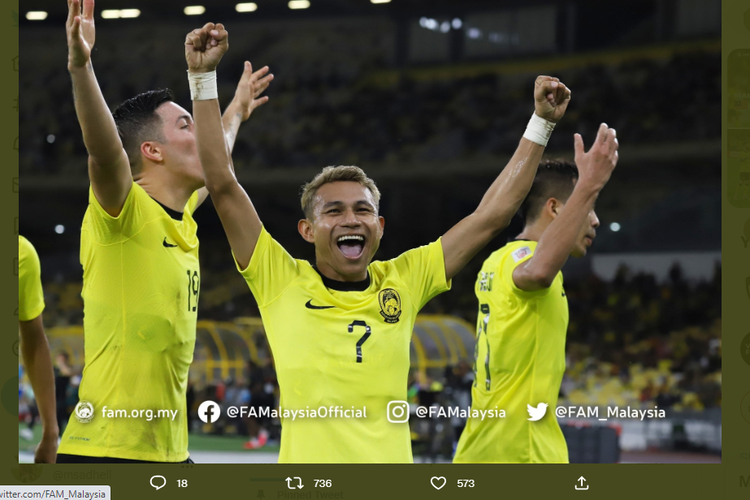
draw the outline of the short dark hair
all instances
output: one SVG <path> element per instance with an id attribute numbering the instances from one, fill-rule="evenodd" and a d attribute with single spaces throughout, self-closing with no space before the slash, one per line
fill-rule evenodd
<path id="1" fill-rule="evenodd" d="M 113 115 L 119 134 L 128 157 L 133 174 L 139 173 L 141 166 L 141 159 L 140 148 L 143 142 L 151 140 L 165 141 L 161 131 L 161 118 L 156 114 L 156 110 L 163 104 L 174 100 L 174 93 L 168 89 L 158 89 L 142 93 L 125 101 L 116 108 Z"/>
<path id="2" fill-rule="evenodd" d="M 526 225 L 533 222 L 539 217 L 546 202 L 551 198 L 555 198 L 561 201 L 567 201 L 573 190 L 575 183 L 579 177 L 578 170 L 575 164 L 564 160 L 543 160 L 538 167 L 536 175 L 529 193 L 522 204 L 520 212 Z"/>

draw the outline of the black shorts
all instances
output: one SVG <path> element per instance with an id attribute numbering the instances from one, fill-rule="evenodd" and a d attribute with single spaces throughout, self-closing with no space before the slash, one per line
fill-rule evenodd
<path id="1" fill-rule="evenodd" d="M 137 460 L 126 459 L 107 457 L 98 457 L 63 454 L 58 454 L 57 457 L 56 463 L 69 463 L 88 464 L 103 463 L 107 464 L 126 463 L 174 463 L 172 462 L 156 462 Z M 194 462 L 189 458 L 183 462 L 177 462 L 175 463 L 188 464 L 193 464 Z"/>

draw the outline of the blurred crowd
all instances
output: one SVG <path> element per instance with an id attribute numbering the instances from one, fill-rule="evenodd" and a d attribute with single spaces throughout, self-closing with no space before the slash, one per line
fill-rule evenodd
<path id="1" fill-rule="evenodd" d="M 674 266 L 666 283 L 657 283 L 653 276 L 645 274 L 632 274 L 623 266 L 612 282 L 603 282 L 595 278 L 566 285 L 570 306 L 570 323 L 567 352 L 567 369 L 561 395 L 573 404 L 653 406 L 683 410 L 698 410 L 721 407 L 721 269 L 717 266 L 712 281 L 692 283 L 685 280 L 679 267 Z"/>
<path id="2" fill-rule="evenodd" d="M 462 66 L 449 66 L 439 75 L 417 69 L 395 69 L 392 62 L 393 36 L 388 25 L 343 22 L 334 26 L 305 25 L 304 29 L 265 27 L 236 35 L 242 37 L 222 63 L 219 92 L 224 105 L 231 99 L 245 59 L 251 59 L 257 66 L 268 64 L 276 78 L 268 92 L 272 100 L 244 125 L 235 146 L 235 164 L 256 169 L 342 164 L 407 166 L 414 163 L 506 156 L 513 151 L 532 110 L 532 85 L 535 74 L 515 73 L 500 75 L 499 66 L 469 77 Z M 560 77 L 573 91 L 573 103 L 548 147 L 550 151 L 570 152 L 574 131 L 590 138 L 603 120 L 617 129 L 619 139 L 630 144 L 702 141 L 720 138 L 721 61 L 719 52 L 696 51 L 655 59 L 647 56 L 610 63 L 577 64 L 559 71 L 545 71 Z M 24 92 L 20 102 L 21 171 L 24 175 L 53 174 L 85 176 L 85 152 L 76 119 L 63 46 L 56 43 L 59 33 L 32 30 L 26 50 L 35 57 L 35 65 L 20 74 L 23 89 L 44 84 L 45 92 Z M 188 107 L 184 62 L 178 42 L 174 47 L 155 42 L 124 46 L 116 43 L 121 36 L 149 40 L 142 27 L 101 36 L 92 61 L 110 107 L 149 88 L 170 87 L 176 91 L 178 101 Z M 165 38 L 182 37 L 179 30 L 171 26 Z"/>

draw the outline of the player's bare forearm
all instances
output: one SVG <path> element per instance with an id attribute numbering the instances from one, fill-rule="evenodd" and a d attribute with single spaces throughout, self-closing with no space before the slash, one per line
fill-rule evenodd
<path id="1" fill-rule="evenodd" d="M 515 269 L 513 275 L 514 282 L 521 290 L 532 291 L 548 288 L 567 260 L 576 243 L 582 226 L 593 208 L 600 190 L 587 183 L 579 181 L 560 213 L 545 230 L 539 240 L 533 257 Z"/>
<path id="2" fill-rule="evenodd" d="M 498 234 L 507 227 L 531 188 L 537 168 L 543 153 L 544 147 L 522 137 L 516 152 L 485 194 L 475 212 L 458 223 L 443 236 L 442 240 L 447 278 L 452 278 L 485 246 Z"/>
<path id="3" fill-rule="evenodd" d="M 221 113 L 217 99 L 193 101 L 193 111 L 195 123 L 196 141 L 199 155 L 204 172 L 207 189 L 214 197 L 237 182 L 233 171 L 231 158 L 226 140 Z"/>
<path id="4" fill-rule="evenodd" d="M 94 0 L 68 0 L 68 16 L 66 22 L 66 31 L 68 50 L 68 69 L 70 73 L 73 87 L 75 106 L 85 145 L 90 155 L 89 172 L 93 188 L 98 200 L 111 215 L 117 215 L 129 191 L 132 181 L 128 159 L 123 147 L 113 118 L 108 108 L 98 84 L 91 60 L 91 54 L 95 45 L 96 32 L 95 27 Z"/>
<path id="5" fill-rule="evenodd" d="M 221 220 L 237 262 L 243 268 L 247 267 L 262 229 L 262 224 L 247 194 L 237 181 L 233 171 L 230 150 L 227 146 L 218 99 L 194 96 L 193 107 L 198 154 L 203 168 L 206 185 Z M 213 72 L 228 48 L 228 33 L 222 24 L 207 23 L 203 28 L 194 30 L 186 35 L 185 48 L 186 59 L 191 75 Z"/>
<path id="6" fill-rule="evenodd" d="M 536 141 L 532 141 L 524 134 L 512 158 L 485 194 L 478 207 L 474 213 L 460 222 L 445 234 L 442 240 L 447 278 L 452 278 L 495 236 L 507 226 L 529 192 L 545 147 Z M 571 98 L 571 92 L 559 79 L 547 76 L 538 76 L 534 84 L 535 119 L 541 118 L 544 123 L 557 123 L 564 115 Z M 531 129 L 537 136 L 541 135 L 537 129 Z M 546 140 L 541 136 L 544 145 Z"/>
<path id="7" fill-rule="evenodd" d="M 239 128 L 242 122 L 242 114 L 234 99 L 225 110 L 222 116 L 222 124 L 223 126 L 225 139 L 230 156 L 231 156 Z M 196 208 L 202 205 L 202 204 L 209 195 L 209 190 L 204 187 L 198 190 L 198 201 Z M 234 173 L 234 170 L 233 162 L 230 162 L 230 167 Z"/>
<path id="8" fill-rule="evenodd" d="M 242 111 L 234 99 L 225 110 L 222 116 L 222 122 L 225 140 L 230 155 L 233 150 L 238 132 L 243 120 Z"/>
<path id="9" fill-rule="evenodd" d="M 584 151 L 583 138 L 577 133 L 575 137 L 575 159 L 579 172 L 579 178 L 573 191 L 561 211 L 543 232 L 539 239 L 537 247 L 532 258 L 516 268 L 513 273 L 514 284 L 523 290 L 532 291 L 549 287 L 572 251 L 584 223 L 592 210 L 599 193 L 607 183 L 619 159 L 618 150 L 619 144 L 616 138 L 616 132 L 605 124 L 601 124 L 595 141 L 588 153 Z"/>
<path id="10" fill-rule="evenodd" d="M 85 67 L 69 67 L 73 86 L 75 107 L 86 148 L 89 153 L 88 173 L 96 198 L 105 210 L 112 216 L 118 216 L 132 185 L 132 176 L 127 155 L 124 150 L 113 118 L 107 106 L 90 62 Z"/>
<path id="11" fill-rule="evenodd" d="M 84 68 L 69 68 L 73 87 L 75 108 L 83 136 L 84 143 L 92 160 L 102 168 L 121 169 L 130 175 L 127 157 L 118 133 L 116 125 L 100 89 L 90 61 Z"/>
<path id="12" fill-rule="evenodd" d="M 238 182 L 233 172 L 231 159 L 225 142 L 218 100 L 194 101 L 193 106 L 198 152 L 203 169 L 206 185 L 221 220 L 237 262 L 244 268 L 249 262 L 261 231 L 262 224 L 247 194 Z"/>
<path id="13" fill-rule="evenodd" d="M 504 229 L 518 210 L 529 192 L 531 187 L 544 151 L 545 147 L 535 143 L 523 137 L 513 156 L 500 174 L 486 192 L 475 213 L 482 214 L 487 224 L 491 225 L 494 230 L 498 231 Z"/>
<path id="14" fill-rule="evenodd" d="M 43 435 L 48 436 L 54 436 L 55 442 L 59 431 L 56 415 L 56 405 L 54 376 L 48 341 L 43 329 L 42 315 L 32 320 L 20 322 L 20 341 L 21 351 L 25 367 L 34 392 L 43 426 Z"/>
<path id="15" fill-rule="evenodd" d="M 235 92 L 234 98 L 226 109 L 222 118 L 226 140 L 231 155 L 240 125 L 251 116 L 255 109 L 268 102 L 268 97 L 262 95 L 274 79 L 274 75 L 269 72 L 267 65 L 254 73 L 252 65 L 249 61 L 245 61 L 243 73 Z"/>

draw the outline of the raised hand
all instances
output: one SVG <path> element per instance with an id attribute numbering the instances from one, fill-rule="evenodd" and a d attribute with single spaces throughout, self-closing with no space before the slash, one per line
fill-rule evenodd
<path id="1" fill-rule="evenodd" d="M 248 120 L 254 109 L 269 101 L 269 96 L 260 97 L 274 78 L 274 75 L 268 73 L 269 69 L 267 65 L 254 73 L 250 62 L 246 61 L 244 65 L 244 70 L 240 81 L 236 90 L 233 104 L 237 105 L 237 111 L 241 116 L 241 121 Z"/>
<path id="2" fill-rule="evenodd" d="M 225 29 L 223 24 L 208 23 L 203 27 L 192 31 L 186 36 L 185 45 L 185 54 L 189 71 L 195 73 L 204 73 L 214 71 L 228 49 L 228 33 Z"/>
<path id="3" fill-rule="evenodd" d="M 69 69 L 85 67 L 89 62 L 95 42 L 94 0 L 83 0 L 83 15 L 81 15 L 81 0 L 68 0 L 68 15 L 66 23 L 67 38 L 69 53 L 69 59 L 68 63 Z"/>
<path id="4" fill-rule="evenodd" d="M 557 123 L 563 116 L 571 99 L 571 91 L 557 78 L 546 76 L 539 76 L 535 81 L 534 97 L 535 101 L 535 111 L 538 116 L 552 122 Z"/>
<path id="5" fill-rule="evenodd" d="M 575 162 L 579 170 L 579 183 L 584 182 L 591 183 L 592 187 L 598 190 L 602 189 L 609 179 L 619 159 L 618 149 L 619 145 L 615 131 L 602 122 L 595 141 L 590 150 L 585 153 L 583 140 L 581 134 L 575 134 L 574 140 L 575 156 Z"/>

